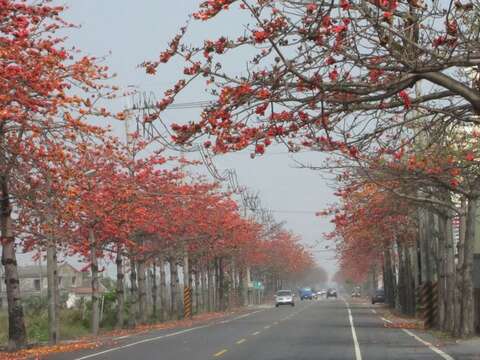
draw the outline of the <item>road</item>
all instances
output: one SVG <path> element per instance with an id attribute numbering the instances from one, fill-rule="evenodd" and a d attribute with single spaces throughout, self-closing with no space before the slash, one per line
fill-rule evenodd
<path id="1" fill-rule="evenodd" d="M 419 359 L 454 359 L 440 350 L 408 330 L 385 328 L 384 321 L 374 312 L 373 307 L 360 304 L 348 304 L 343 300 L 326 299 L 318 301 L 310 301 L 298 302 L 296 307 L 286 306 L 259 310 L 206 325 L 191 328 L 160 331 L 120 339 L 118 343 L 112 347 L 51 356 L 51 360 L 102 360 L 106 359 L 127 360 L 153 359 L 178 360 L 206 360 L 210 359 L 229 360 L 283 360 L 352 359 L 356 360 Z"/>

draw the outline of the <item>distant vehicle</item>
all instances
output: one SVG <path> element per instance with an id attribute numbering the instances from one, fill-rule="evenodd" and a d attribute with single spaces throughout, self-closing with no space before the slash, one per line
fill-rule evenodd
<path id="1" fill-rule="evenodd" d="M 299 290 L 299 295 L 301 300 L 306 300 L 304 299 L 312 300 L 314 297 L 314 293 L 311 288 L 303 288 Z"/>
<path id="2" fill-rule="evenodd" d="M 372 304 L 379 303 L 385 303 L 385 293 L 383 289 L 377 289 L 372 297 Z"/>
<path id="3" fill-rule="evenodd" d="M 336 289 L 332 288 L 330 288 L 329 290 L 328 288 L 326 295 L 327 299 L 331 297 L 333 297 L 337 298 L 337 293 Z"/>
<path id="4" fill-rule="evenodd" d="M 294 295 L 292 291 L 290 290 L 278 290 L 275 296 L 275 306 L 278 307 L 281 305 L 289 305 L 293 306 L 295 305 L 294 300 Z"/>

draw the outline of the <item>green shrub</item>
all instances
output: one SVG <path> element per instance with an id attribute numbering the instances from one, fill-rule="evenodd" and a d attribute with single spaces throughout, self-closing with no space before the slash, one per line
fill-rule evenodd
<path id="1" fill-rule="evenodd" d="M 60 336 L 62 340 L 72 339 L 83 336 L 88 335 L 90 331 L 89 322 L 88 320 L 82 318 L 82 309 L 65 309 L 61 311 L 60 320 Z"/>
<path id="2" fill-rule="evenodd" d="M 25 319 L 28 340 L 32 343 L 45 342 L 49 340 L 48 325 L 48 314 L 45 310 L 36 314 L 29 312 Z"/>
<path id="3" fill-rule="evenodd" d="M 0 344 L 6 344 L 8 339 L 8 313 L 2 310 L 0 312 Z"/>

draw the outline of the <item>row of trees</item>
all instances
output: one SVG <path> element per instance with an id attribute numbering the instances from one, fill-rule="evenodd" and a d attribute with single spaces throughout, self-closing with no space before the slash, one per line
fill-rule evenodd
<path id="1" fill-rule="evenodd" d="M 57 270 L 58 256 L 75 256 L 85 259 L 85 271 L 91 272 L 91 325 L 93 334 L 98 334 L 100 322 L 100 275 L 109 261 L 116 264 L 116 308 L 119 327 L 149 322 L 151 317 L 163 319 L 181 316 L 179 268 L 183 274 L 183 284 L 205 290 L 204 310 L 223 310 L 228 306 L 229 290 L 236 290 L 242 304 L 248 286 L 247 273 L 251 268 L 258 279 L 273 284 L 292 279 L 313 267 L 312 258 L 299 243 L 298 238 L 278 225 L 261 224 L 253 219 L 241 217 L 233 195 L 222 191 L 219 185 L 189 174 L 187 168 L 195 164 L 184 159 L 166 156 L 160 151 L 152 151 L 137 133 L 130 134 L 126 145 L 110 135 L 107 128 L 90 125 L 91 117 L 126 120 L 128 113 L 111 114 L 101 105 L 117 95 L 117 89 L 108 85 L 108 69 L 98 63 L 103 59 L 82 56 L 75 48 L 67 49 L 63 38 L 55 36 L 57 31 L 73 27 L 60 18 L 63 8 L 50 5 L 49 1 L 28 2 L 11 0 L 1 0 L 0 5 L 0 187 L 0 227 L 3 264 L 7 294 L 10 350 L 22 347 L 27 342 L 17 267 L 16 249 L 34 253 L 47 259 L 50 338 L 52 342 L 58 341 L 60 334 L 59 317 L 60 299 Z M 152 284 L 153 309 L 147 309 L 146 274 L 153 276 Z M 125 288 L 129 290 L 128 312 L 124 299 Z M 168 282 L 171 290 L 165 291 Z M 167 304 L 166 293 L 171 297 Z"/>
<path id="2" fill-rule="evenodd" d="M 165 93 L 165 97 L 158 105 L 158 115 L 195 79 L 205 79 L 214 101 L 204 109 L 200 117 L 185 124 L 171 124 L 175 134 L 171 141 L 188 146 L 202 138 L 203 145 L 217 153 L 253 148 L 253 154 L 262 155 L 273 141 L 282 142 L 293 152 L 309 149 L 333 154 L 326 163 L 318 166 L 305 165 L 317 169 L 330 169 L 338 177 L 341 202 L 335 213 L 336 232 L 331 236 L 338 239 L 341 262 L 345 271 L 353 275 L 364 274 L 384 262 L 384 277 L 389 294 L 390 301 L 400 304 L 410 312 L 414 309 L 414 290 L 417 285 L 438 280 L 440 295 L 439 327 L 464 337 L 474 333 L 473 251 L 479 192 L 479 169 L 478 130 L 480 110 L 479 41 L 480 2 L 475 0 L 455 1 L 382 0 L 368 1 L 346 0 L 304 2 L 285 0 L 213 0 L 203 2 L 193 18 L 214 23 L 218 17 L 228 17 L 231 31 L 238 22 L 238 36 L 220 34 L 199 44 L 188 44 L 189 29 L 184 27 L 158 59 L 144 63 L 147 73 L 155 74 L 161 64 L 172 61 L 183 61 L 186 67 L 177 84 Z M 249 66 L 240 70 L 222 65 L 232 58 L 239 59 L 244 55 Z M 452 221 L 457 215 L 460 219 L 460 239 L 456 245 L 453 239 Z M 248 24 L 240 23 L 249 16 Z"/>

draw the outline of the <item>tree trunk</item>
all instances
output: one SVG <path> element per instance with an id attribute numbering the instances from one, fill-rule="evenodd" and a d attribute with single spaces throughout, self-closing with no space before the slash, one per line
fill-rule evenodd
<path id="1" fill-rule="evenodd" d="M 177 258 L 175 265 L 175 275 L 174 280 L 175 290 L 177 295 L 176 297 L 177 303 L 176 307 L 177 309 L 176 318 L 178 319 L 182 319 L 183 317 L 183 298 L 181 289 L 180 284 L 180 279 L 178 271 L 179 266 L 179 262 Z"/>
<path id="2" fill-rule="evenodd" d="M 160 308 L 161 306 L 160 315 L 160 319 L 161 321 L 165 321 L 167 317 L 167 290 L 166 286 L 165 267 L 165 263 L 162 256 L 159 260 L 158 262 L 159 266 L 160 288 Z"/>
<path id="3" fill-rule="evenodd" d="M 437 326 L 443 330 L 445 325 L 446 309 L 446 296 L 447 292 L 446 273 L 446 255 L 447 229 L 447 224 L 448 218 L 442 215 L 438 217 L 439 223 L 439 227 L 436 260 L 437 264 L 438 276 L 437 287 L 438 295 L 437 299 L 438 309 Z"/>
<path id="4" fill-rule="evenodd" d="M 208 308 L 208 312 L 212 312 L 215 308 L 214 283 L 212 268 L 212 264 L 208 263 L 210 264 L 207 264 L 207 277 L 208 281 L 207 290 Z"/>
<path id="5" fill-rule="evenodd" d="M 171 299 L 170 304 L 170 317 L 178 319 L 180 314 L 179 313 L 179 309 L 177 297 L 178 297 L 177 288 L 178 290 L 178 278 L 177 265 L 173 258 L 169 258 L 168 263 L 169 261 L 170 275 L 170 295 Z"/>
<path id="6" fill-rule="evenodd" d="M 136 262 L 133 255 L 130 258 L 130 300 L 129 323 L 129 327 L 135 327 L 137 323 L 138 315 L 138 294 L 137 279 L 136 266 Z"/>
<path id="7" fill-rule="evenodd" d="M 390 249 L 386 249 L 384 253 L 385 263 L 384 277 L 385 285 L 384 284 L 385 291 L 386 301 L 389 305 L 392 309 L 395 305 L 395 289 L 394 284 L 392 264 L 391 257 L 391 253 Z"/>
<path id="8" fill-rule="evenodd" d="M 100 316 L 99 311 L 99 289 L 98 266 L 98 261 L 96 251 L 96 241 L 94 231 L 90 226 L 89 231 L 90 254 L 91 260 L 91 267 L 92 277 L 91 281 L 92 295 L 91 299 L 92 305 L 91 331 L 94 336 L 98 335 L 99 329 Z"/>
<path id="9" fill-rule="evenodd" d="M 220 257 L 218 260 L 218 269 L 219 281 L 218 279 L 219 307 L 220 311 L 224 311 L 226 307 L 225 298 L 225 283 L 224 285 L 225 279 L 224 268 L 223 263 L 223 259 Z"/>
<path id="10" fill-rule="evenodd" d="M 193 272 L 193 286 L 195 294 L 194 308 L 193 312 L 196 314 L 200 313 L 201 300 L 200 299 L 200 279 L 201 275 L 200 266 L 197 261 L 195 265 L 195 269 Z"/>
<path id="11" fill-rule="evenodd" d="M 396 307 L 397 311 L 402 312 L 400 313 L 405 313 L 405 295 L 406 290 L 405 281 L 405 275 L 404 271 L 405 269 L 403 247 L 401 243 L 397 240 L 396 245 L 397 243 L 398 259 L 399 257 L 398 266 L 398 278 L 397 285 L 395 293 L 396 294 L 395 299 Z"/>
<path id="12" fill-rule="evenodd" d="M 51 238 L 49 238 L 47 246 L 47 273 L 48 295 L 48 312 L 49 334 L 49 340 L 50 344 L 56 344 L 59 340 L 60 334 L 59 309 L 60 311 L 58 282 L 56 242 Z M 44 284 L 40 284 L 41 288 Z"/>
<path id="13" fill-rule="evenodd" d="M 155 259 L 152 265 L 151 275 L 152 291 L 151 289 L 152 295 L 152 316 L 154 320 L 156 320 L 158 311 L 157 310 L 158 296 L 157 275 L 156 273 L 157 269 L 157 263 L 156 259 Z"/>
<path id="14" fill-rule="evenodd" d="M 0 177 L 0 183 L 2 194 L 1 203 L 0 226 L 2 245 L 2 264 L 4 267 L 6 291 L 7 295 L 9 332 L 8 339 L 8 350 L 16 350 L 24 347 L 26 343 L 26 333 L 23 309 L 21 302 L 15 247 L 15 239 L 13 234 L 11 214 L 12 210 L 11 208 L 9 191 L 5 175 Z"/>
<path id="15" fill-rule="evenodd" d="M 138 272 L 137 276 L 138 280 L 139 310 L 139 317 L 141 324 L 144 324 L 148 321 L 146 316 L 147 312 L 146 283 L 146 274 L 145 263 L 144 259 L 138 260 Z"/>
<path id="16" fill-rule="evenodd" d="M 238 288 L 239 298 L 239 302 L 240 306 L 245 306 L 246 304 L 246 285 L 245 287 L 246 274 L 245 270 L 242 265 L 239 270 L 239 281 Z"/>
<path id="17" fill-rule="evenodd" d="M 462 319 L 461 336 L 466 337 L 473 335 L 475 330 L 474 327 L 474 300 L 473 277 L 473 256 L 475 237 L 475 232 L 477 208 L 477 198 L 469 198 L 468 202 L 465 239 L 464 248 L 464 256 L 462 284 Z"/>
<path id="18" fill-rule="evenodd" d="M 121 247 L 119 246 L 117 247 L 116 266 L 116 295 L 117 307 L 116 311 L 117 315 L 117 322 L 116 326 L 118 329 L 123 328 L 124 324 L 124 313 L 125 309 L 124 292 L 124 280 L 123 265 L 123 261 L 121 253 Z"/>
<path id="19" fill-rule="evenodd" d="M 420 211 L 419 223 L 420 229 L 419 234 L 421 265 L 421 283 L 432 282 L 433 280 L 431 244 L 431 238 L 433 234 L 433 227 L 431 214 L 430 210 L 422 209 Z"/>
<path id="20" fill-rule="evenodd" d="M 462 321 L 462 306 L 463 308 L 462 299 L 463 286 L 464 252 L 464 248 L 466 233 L 466 213 L 467 209 L 466 200 L 463 198 L 461 202 L 461 211 L 462 213 L 460 217 L 459 240 L 457 246 L 458 259 L 457 263 L 456 272 L 455 305 L 455 310 L 454 333 L 457 337 L 461 335 Z"/>
<path id="21" fill-rule="evenodd" d="M 236 307 L 238 302 L 237 293 L 237 274 L 235 261 L 236 260 L 232 259 L 231 264 L 231 272 L 230 276 L 231 280 L 230 279 L 229 298 L 229 307 L 231 306 Z"/>
<path id="22" fill-rule="evenodd" d="M 185 295 L 185 290 L 186 288 L 190 289 L 191 284 L 190 279 L 190 268 L 188 252 L 186 250 L 184 253 L 183 264 L 183 269 L 182 267 L 183 272 L 183 283 L 182 300 L 183 298 L 182 306 L 184 311 L 183 312 L 185 313 L 186 302 Z"/>
<path id="23" fill-rule="evenodd" d="M 455 309 L 457 305 L 455 301 L 455 291 L 456 287 L 455 274 L 455 260 L 454 243 L 452 222 L 452 218 L 448 216 L 446 224 L 446 232 L 445 251 L 446 255 L 445 264 L 446 288 L 446 302 L 445 321 L 444 326 L 445 330 L 453 333 L 454 329 L 455 313 Z"/>
<path id="24" fill-rule="evenodd" d="M 205 270 L 203 264 L 202 264 L 199 269 L 199 284 L 198 282 L 200 294 L 199 312 L 204 312 L 205 310 L 206 303 L 207 303 L 205 294 L 206 286 L 206 281 Z"/>
<path id="25" fill-rule="evenodd" d="M 413 256 L 412 255 L 412 248 L 411 244 L 407 244 L 404 249 L 405 263 L 405 284 L 406 288 L 405 293 L 405 313 L 413 316 L 415 312 L 415 284 L 414 271 L 413 267 L 414 261 L 412 261 Z"/>

